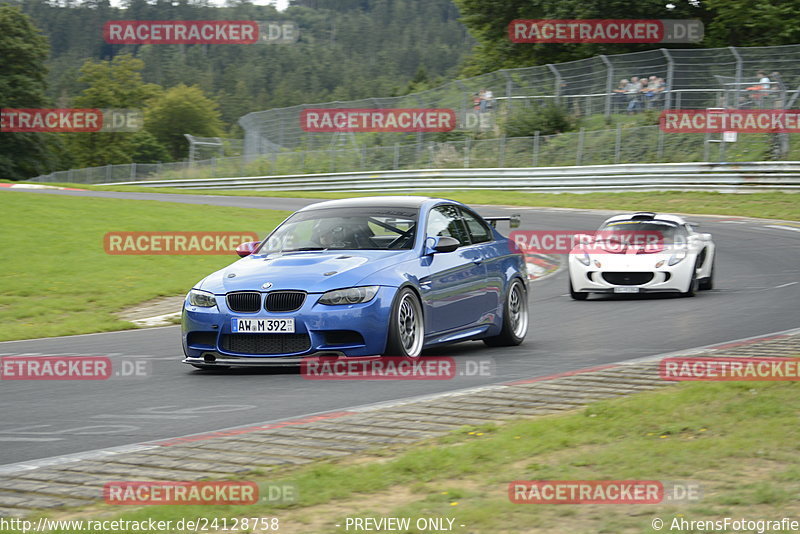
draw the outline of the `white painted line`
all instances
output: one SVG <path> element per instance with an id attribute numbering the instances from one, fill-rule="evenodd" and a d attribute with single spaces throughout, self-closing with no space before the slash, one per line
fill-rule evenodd
<path id="1" fill-rule="evenodd" d="M 89 460 L 109 457 L 114 455 L 139 452 L 156 448 L 158 446 L 145 444 L 135 444 L 124 446 L 102 449 L 27 461 L 4 465 L 0 466 L 0 475 L 5 475 L 42 468 L 55 466 L 77 462 L 83 460 Z"/>
<path id="2" fill-rule="evenodd" d="M 0 442 L 43 442 L 60 441 L 66 438 L 48 438 L 26 437 L 0 437 Z"/>
<path id="3" fill-rule="evenodd" d="M 172 321 L 172 319 L 180 317 L 182 312 L 180 311 L 166 314 L 128 321 L 142 327 L 153 327 L 164 326 Z"/>
<path id="4" fill-rule="evenodd" d="M 0 347 L 6 344 L 13 343 L 21 343 L 31 341 L 38 341 L 58 339 L 83 337 L 84 336 L 92 336 L 109 335 L 127 333 L 136 333 L 140 330 L 132 329 L 125 330 L 121 330 L 106 332 L 97 332 L 93 333 L 58 336 L 39 338 L 31 338 L 18 340 L 0 341 Z M 156 328 L 176 328 L 181 325 L 169 325 L 171 326 L 155 327 Z"/>
<path id="5" fill-rule="evenodd" d="M 796 282 L 792 282 L 784 284 L 777 286 L 773 287 L 776 289 L 791 286 L 800 283 L 800 282 L 794 281 Z"/>
<path id="6" fill-rule="evenodd" d="M 765 225 L 766 228 L 770 228 L 788 230 L 798 232 L 800 232 L 800 227 L 796 227 L 781 225 Z"/>
<path id="7" fill-rule="evenodd" d="M 179 420 L 184 420 L 188 418 L 195 418 L 200 416 L 194 415 L 189 415 L 185 414 L 179 415 L 153 414 L 99 414 L 90 417 L 93 419 L 145 419 L 143 420 L 153 419 L 162 420 L 166 419 Z M 174 357 L 170 359 L 174 361 Z"/>

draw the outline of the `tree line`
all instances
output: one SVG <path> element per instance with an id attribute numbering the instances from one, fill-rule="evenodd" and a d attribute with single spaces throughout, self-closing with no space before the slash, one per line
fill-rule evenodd
<path id="1" fill-rule="evenodd" d="M 296 1 L 283 13 L 270 6 L 257 6 L 247 1 L 230 1 L 222 8 L 201 0 L 125 0 L 121 7 L 113 7 L 108 0 L 16 0 L 0 7 L 0 107 L 32 108 L 43 107 L 143 108 L 146 126 L 138 133 L 94 133 L 52 134 L 2 133 L 4 143 L 0 144 L 0 178 L 21 179 L 64 168 L 137 162 L 175 161 L 186 157 L 188 146 L 183 135 L 241 137 L 237 119 L 248 112 L 305 103 L 399 95 L 431 87 L 455 77 L 473 42 L 458 18 L 458 10 L 450 0 L 332 0 Z M 295 23 L 299 27 L 300 39 L 294 44 L 220 45 L 116 45 L 103 41 L 102 26 L 109 20 L 251 20 Z"/>

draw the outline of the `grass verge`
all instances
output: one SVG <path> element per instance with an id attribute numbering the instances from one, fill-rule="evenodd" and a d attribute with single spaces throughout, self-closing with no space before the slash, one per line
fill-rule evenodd
<path id="1" fill-rule="evenodd" d="M 113 313 L 156 297 L 183 294 L 203 277 L 237 259 L 234 254 L 218 256 L 155 256 L 109 255 L 104 252 L 103 237 L 108 231 L 252 231 L 262 237 L 287 216 L 288 212 L 193 205 L 149 201 L 67 197 L 13 192 L 0 194 L 0 210 L 3 214 L 3 231 L 0 235 L 0 285 L 3 289 L 0 299 L 0 341 L 106 331 L 130 328 L 132 324 L 118 319 Z"/>
<path id="2" fill-rule="evenodd" d="M 469 204 L 491 204 L 536 207 L 549 207 L 630 211 L 644 210 L 661 212 L 726 215 L 773 219 L 800 220 L 800 197 L 795 194 L 782 192 L 738 194 L 706 192 L 654 192 L 563 194 L 550 194 L 515 191 L 482 190 L 456 191 L 433 191 L 413 194 L 449 198 Z M 67 187 L 78 187 L 92 190 L 157 193 L 218 195 L 227 196 L 290 197 L 329 199 L 382 195 L 387 193 L 339 193 L 304 191 L 266 191 L 194 190 L 167 188 L 151 188 L 139 186 L 102 186 L 67 184 L 50 184 Z"/>
<path id="3" fill-rule="evenodd" d="M 613 533 L 651 532 L 652 519 L 658 517 L 669 526 L 675 517 L 698 521 L 724 518 L 775 519 L 800 515 L 800 473 L 797 383 L 741 383 L 696 383 L 595 403 L 578 412 L 477 429 L 464 429 L 428 444 L 381 451 L 370 458 L 347 458 L 276 473 L 269 477 L 249 475 L 248 480 L 294 483 L 298 486 L 299 499 L 296 504 L 228 507 L 155 506 L 122 512 L 108 505 L 60 513 L 55 517 L 177 520 L 194 517 L 279 517 L 281 531 L 309 534 L 342 532 L 347 517 L 411 517 L 412 528 L 401 532 L 426 532 L 413 526 L 417 518 L 438 517 L 454 519 L 455 531 L 478 533 L 602 532 Z M 696 502 L 643 505 L 554 505 L 512 504 L 507 497 L 508 481 L 533 480 L 632 480 L 691 481 L 701 486 L 702 498 Z"/>

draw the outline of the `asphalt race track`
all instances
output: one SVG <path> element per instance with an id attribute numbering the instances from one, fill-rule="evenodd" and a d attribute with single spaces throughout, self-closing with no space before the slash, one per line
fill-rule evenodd
<path id="1" fill-rule="evenodd" d="M 270 421 L 523 378 L 537 377 L 800 327 L 800 228 L 796 225 L 773 225 L 763 220 L 695 216 L 703 231 L 712 233 L 717 245 L 716 288 L 691 298 L 672 296 L 591 297 L 587 302 L 572 301 L 567 294 L 567 274 L 563 271 L 530 285 L 531 327 L 525 344 L 514 348 L 491 349 L 477 341 L 442 348 L 428 354 L 453 356 L 457 361 L 488 358 L 493 361 L 493 376 L 460 376 L 452 380 L 418 381 L 358 381 L 306 380 L 295 371 L 258 370 L 248 369 L 225 373 L 205 373 L 181 364 L 180 331 L 178 326 L 100 334 L 0 343 L 0 355 L 25 354 L 76 354 L 151 361 L 150 376 L 102 381 L 0 381 L 3 415 L 0 422 L 0 465 Z M 159 200 L 267 209 L 296 209 L 311 202 L 303 199 L 285 199 L 49 190 L 32 191 L 4 190 L 0 194 L 49 194 Z M 522 229 L 553 230 L 593 230 L 608 214 L 567 210 L 482 207 L 477 210 L 486 216 L 522 212 Z"/>

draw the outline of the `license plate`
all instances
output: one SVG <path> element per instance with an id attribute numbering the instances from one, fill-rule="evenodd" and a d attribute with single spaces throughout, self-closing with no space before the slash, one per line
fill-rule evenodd
<path id="1" fill-rule="evenodd" d="M 232 333 L 295 333 L 295 324 L 293 318 L 282 318 L 278 319 L 272 318 L 232 318 Z"/>
<path id="2" fill-rule="evenodd" d="M 640 288 L 636 287 L 615 287 L 614 289 L 614 293 L 638 293 L 640 292 Z"/>

